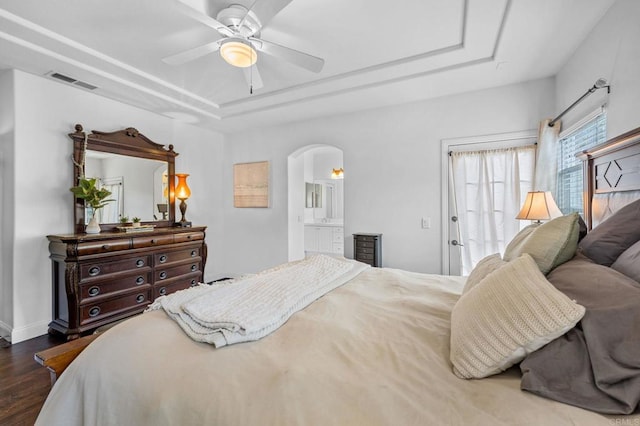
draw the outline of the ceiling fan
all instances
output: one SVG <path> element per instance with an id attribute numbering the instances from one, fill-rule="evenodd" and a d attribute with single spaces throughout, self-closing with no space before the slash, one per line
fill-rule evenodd
<path id="1" fill-rule="evenodd" d="M 261 29 L 279 12 L 293 0 L 255 0 L 249 9 L 239 4 L 233 4 L 221 10 L 216 14 L 210 0 L 178 0 L 181 10 L 190 17 L 216 30 L 223 37 L 212 42 L 163 58 L 164 62 L 173 65 L 180 65 L 214 52 L 219 51 L 223 59 L 231 65 L 242 68 L 251 91 L 263 86 L 256 64 L 259 52 L 281 59 L 297 66 L 316 73 L 320 72 L 324 64 L 324 60 L 315 56 L 302 52 L 263 39 L 259 36 Z"/>

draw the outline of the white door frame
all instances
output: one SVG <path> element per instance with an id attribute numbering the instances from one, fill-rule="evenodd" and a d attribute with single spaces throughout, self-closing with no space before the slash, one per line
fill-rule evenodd
<path id="1" fill-rule="evenodd" d="M 441 217 L 442 241 L 441 256 L 442 260 L 441 271 L 442 275 L 449 275 L 450 254 L 449 245 L 450 238 L 449 213 L 449 152 L 484 150 L 489 149 L 497 149 L 530 145 L 537 141 L 537 130 L 532 129 L 514 132 L 455 138 L 441 139 L 441 180 L 442 184 L 441 197 L 441 206 L 442 212 Z"/>

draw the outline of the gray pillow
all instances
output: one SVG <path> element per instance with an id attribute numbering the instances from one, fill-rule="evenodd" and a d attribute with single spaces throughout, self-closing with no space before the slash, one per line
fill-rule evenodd
<path id="1" fill-rule="evenodd" d="M 520 366 L 523 373 L 521 388 L 545 397 L 599 412 L 610 414 L 630 414 L 640 406 L 640 340 L 638 336 L 638 326 L 640 319 L 640 284 L 613 269 L 595 263 L 579 253 L 572 259 L 552 271 L 547 278 L 557 289 L 586 308 L 586 313 L 577 327 L 527 357 Z"/>
<path id="2" fill-rule="evenodd" d="M 611 266 L 611 268 L 616 270 L 633 279 L 636 281 L 640 282 L 640 240 L 622 253 Z"/>
<path id="3" fill-rule="evenodd" d="M 611 266 L 621 254 L 635 243 L 640 240 L 640 199 L 625 206 L 595 228 L 586 236 L 582 240 L 579 245 L 580 250 L 588 257 L 598 264 L 607 266 Z"/>
<path id="4" fill-rule="evenodd" d="M 569 260 L 575 255 L 579 234 L 579 216 L 576 212 L 571 214 L 559 217 L 540 225 L 530 225 L 519 232 L 507 246 L 503 257 L 505 261 L 512 261 L 524 253 L 528 253 L 536 262 L 541 272 L 545 275 L 559 265 Z"/>

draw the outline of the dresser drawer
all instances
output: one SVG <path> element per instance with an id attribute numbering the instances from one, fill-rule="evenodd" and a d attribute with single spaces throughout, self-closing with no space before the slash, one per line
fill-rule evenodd
<path id="1" fill-rule="evenodd" d="M 200 232 L 190 232 L 186 233 L 182 233 L 176 234 L 174 235 L 174 239 L 175 243 L 203 240 L 204 238 L 204 233 Z"/>
<path id="2" fill-rule="evenodd" d="M 77 252 L 78 256 L 105 253 L 130 249 L 131 247 L 131 239 L 114 239 L 112 240 L 106 240 L 91 242 L 82 242 L 77 244 Z"/>
<path id="3" fill-rule="evenodd" d="M 110 299 L 97 303 L 89 303 L 80 307 L 80 324 L 85 324 L 103 319 L 112 316 L 129 311 L 143 310 L 151 301 L 151 295 L 152 291 L 151 287 L 146 287 L 139 292 L 134 292 L 118 297 Z"/>
<path id="4" fill-rule="evenodd" d="M 201 280 L 201 273 L 195 273 L 171 279 L 170 279 L 156 285 L 154 291 L 154 298 L 173 293 L 179 290 L 197 286 Z"/>
<path id="5" fill-rule="evenodd" d="M 200 271 L 201 267 L 200 258 L 198 258 L 192 262 L 182 264 L 177 266 L 173 266 L 165 268 L 160 267 L 156 268 L 154 275 L 154 280 L 155 284 L 159 284 L 160 281 L 163 281 L 183 275 L 192 273 Z"/>
<path id="6" fill-rule="evenodd" d="M 371 247 L 372 248 L 366 247 L 361 247 L 359 244 L 356 250 L 356 254 L 372 254 L 375 252 L 375 248 Z"/>
<path id="7" fill-rule="evenodd" d="M 98 300 L 103 298 L 112 294 L 137 288 L 143 288 L 151 284 L 151 270 L 148 269 L 138 274 L 136 274 L 121 278 L 102 281 L 98 281 L 94 283 L 82 284 L 80 287 L 80 295 L 81 303 L 89 302 L 91 300 Z"/>
<path id="8" fill-rule="evenodd" d="M 156 236 L 138 237 L 133 240 L 133 248 L 140 248 L 157 246 L 170 244 L 174 244 L 174 235 L 160 235 Z"/>
<path id="9" fill-rule="evenodd" d="M 156 267 L 160 267 L 164 264 L 170 264 L 176 262 L 183 261 L 189 259 L 194 259 L 200 256 L 200 252 L 201 246 L 179 250 L 158 252 L 159 253 L 154 254 L 154 264 Z"/>
<path id="10" fill-rule="evenodd" d="M 354 239 L 358 241 L 359 243 L 362 242 L 375 242 L 378 238 L 377 236 L 361 235 L 354 235 Z"/>
<path id="11" fill-rule="evenodd" d="M 126 271 L 142 270 L 144 268 L 151 268 L 150 255 L 141 255 L 139 256 L 110 261 L 93 262 L 82 263 L 80 266 L 80 280 L 82 282 L 88 279 L 92 279 L 106 276 L 110 274 L 119 273 Z"/>
<path id="12" fill-rule="evenodd" d="M 358 248 L 374 248 L 375 246 L 375 241 L 363 240 L 358 239 L 356 242 Z"/>

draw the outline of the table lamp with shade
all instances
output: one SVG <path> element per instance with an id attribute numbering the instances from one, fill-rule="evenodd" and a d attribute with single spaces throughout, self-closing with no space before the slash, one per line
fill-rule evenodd
<path id="1" fill-rule="evenodd" d="M 530 220 L 535 221 L 536 224 L 540 224 L 542 220 L 549 220 L 563 215 L 554 200 L 550 191 L 533 191 L 532 192 L 528 192 L 524 203 L 521 210 L 516 217 L 516 219 L 525 220 Z"/>
<path id="2" fill-rule="evenodd" d="M 180 221 L 176 223 L 177 226 L 186 227 L 191 227 L 191 222 L 186 220 L 185 217 L 187 206 L 185 200 L 189 198 L 191 194 L 190 188 L 188 186 L 186 180 L 189 174 L 180 174 L 176 173 L 176 177 L 178 181 L 175 188 L 176 198 L 181 199 L 180 206 L 180 211 L 182 216 Z"/>

